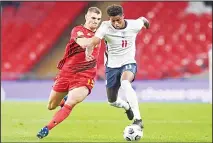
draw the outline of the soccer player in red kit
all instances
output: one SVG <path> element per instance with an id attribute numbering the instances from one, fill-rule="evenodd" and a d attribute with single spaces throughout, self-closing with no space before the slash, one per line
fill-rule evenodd
<path id="1" fill-rule="evenodd" d="M 52 110 L 59 106 L 63 107 L 55 114 L 50 122 L 38 132 L 37 137 L 41 139 L 47 136 L 50 130 L 60 123 L 69 116 L 71 112 L 75 105 L 83 101 L 90 93 L 93 87 L 94 83 L 94 79 L 96 75 L 97 63 L 97 59 L 99 51 L 99 48 L 93 52 L 93 56 L 97 58 L 91 61 L 85 61 L 85 48 L 83 48 L 75 42 L 78 37 L 82 37 L 89 38 L 93 36 L 101 21 L 102 14 L 100 9 L 96 7 L 90 7 L 87 12 L 85 16 L 86 21 L 84 25 L 74 27 L 71 33 L 71 37 L 69 42 L 66 47 L 64 56 L 62 60 L 58 64 L 57 68 L 60 70 L 58 75 L 56 76 L 54 84 L 49 97 L 48 110 Z M 66 96 L 67 98 L 66 100 L 62 99 Z"/>

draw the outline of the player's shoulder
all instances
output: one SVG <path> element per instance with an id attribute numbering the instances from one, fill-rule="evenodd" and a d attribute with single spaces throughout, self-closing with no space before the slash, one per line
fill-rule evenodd
<path id="1" fill-rule="evenodd" d="M 72 29 L 72 33 L 77 33 L 79 35 L 84 35 L 84 33 L 88 33 L 88 30 L 82 25 L 78 25 L 76 26 Z"/>
<path id="2" fill-rule="evenodd" d="M 73 27 L 71 31 L 71 37 L 74 37 L 84 35 L 83 25 L 82 27 L 82 25 L 78 25 L 78 26 Z"/>
<path id="3" fill-rule="evenodd" d="M 76 30 L 84 30 L 84 26 L 80 25 L 78 25 L 72 28 L 74 29 L 71 29 L 75 31 Z"/>
<path id="4" fill-rule="evenodd" d="M 128 28 L 133 29 L 139 29 L 137 28 L 141 25 L 142 21 L 143 20 L 136 18 L 138 19 L 126 19 L 127 23 L 128 23 L 127 26 Z"/>
<path id="5" fill-rule="evenodd" d="M 134 24 L 138 22 L 138 20 L 141 20 L 137 18 L 138 19 L 124 19 L 128 22 L 126 23 L 133 24 Z"/>

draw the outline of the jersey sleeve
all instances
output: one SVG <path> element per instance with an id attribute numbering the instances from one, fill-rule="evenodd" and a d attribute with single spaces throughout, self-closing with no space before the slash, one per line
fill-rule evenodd
<path id="1" fill-rule="evenodd" d="M 95 34 L 95 36 L 101 39 L 103 39 L 103 38 L 105 35 L 107 30 L 107 26 L 105 22 L 102 22 L 100 26 L 97 30 Z"/>
<path id="2" fill-rule="evenodd" d="M 76 39 L 77 37 L 77 28 L 73 28 L 70 35 L 70 41 L 72 39 Z"/>
<path id="3" fill-rule="evenodd" d="M 144 25 L 144 20 L 143 22 L 142 17 L 141 17 L 135 20 L 135 27 L 137 32 L 138 32 L 142 29 Z"/>
<path id="4" fill-rule="evenodd" d="M 70 39 L 71 40 L 72 39 L 76 39 L 76 38 L 84 35 L 84 34 L 80 28 L 74 27 L 72 30 L 70 36 L 71 34 Z"/>

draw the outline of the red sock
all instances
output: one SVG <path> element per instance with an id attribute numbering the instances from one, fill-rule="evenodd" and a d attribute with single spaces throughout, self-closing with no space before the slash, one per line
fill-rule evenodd
<path id="1" fill-rule="evenodd" d="M 69 105 L 65 104 L 59 111 L 57 111 L 53 118 L 49 123 L 47 126 L 48 129 L 50 130 L 60 123 L 65 119 L 68 117 L 71 112 L 73 107 L 72 107 Z"/>

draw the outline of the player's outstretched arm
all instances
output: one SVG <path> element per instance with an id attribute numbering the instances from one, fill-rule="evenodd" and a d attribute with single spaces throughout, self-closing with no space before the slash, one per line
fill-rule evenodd
<path id="1" fill-rule="evenodd" d="M 101 40 L 104 36 L 106 34 L 105 32 L 107 31 L 107 27 L 105 23 L 103 21 L 100 26 L 97 30 L 95 34 L 96 35 L 91 38 L 85 39 L 87 38 L 77 38 L 76 41 L 79 45 L 85 48 L 86 48 L 85 54 L 86 56 L 86 60 L 89 61 L 93 59 L 92 53 L 94 48 L 99 44 Z"/>
<path id="2" fill-rule="evenodd" d="M 93 54 L 93 50 L 96 46 L 97 45 L 100 43 L 101 39 L 95 36 L 91 37 L 93 38 L 77 38 L 76 41 L 81 47 L 86 48 L 86 53 L 85 51 L 86 57 L 87 60 L 91 60 L 93 59 L 92 52 Z"/>
<path id="3" fill-rule="evenodd" d="M 78 38 L 76 39 L 76 43 L 77 43 L 83 48 L 89 48 L 87 47 L 92 48 L 93 48 L 100 43 L 101 39 L 95 36 L 91 37 L 93 38 Z"/>
<path id="4" fill-rule="evenodd" d="M 141 19 L 144 23 L 144 27 L 147 29 L 149 29 L 150 25 L 149 21 L 144 17 L 141 17 Z"/>
<path id="5" fill-rule="evenodd" d="M 85 54 L 86 56 L 86 60 L 89 61 L 93 59 L 95 57 L 92 56 L 93 50 L 96 46 L 97 48 L 96 44 L 97 45 L 100 43 L 101 39 L 95 36 L 93 36 L 89 41 L 88 45 L 86 46 L 86 50 Z"/>
<path id="6" fill-rule="evenodd" d="M 76 43 L 80 45 L 82 48 L 86 48 L 86 44 L 87 46 L 90 42 L 91 38 L 83 38 L 79 37 L 81 38 L 76 38 Z"/>

